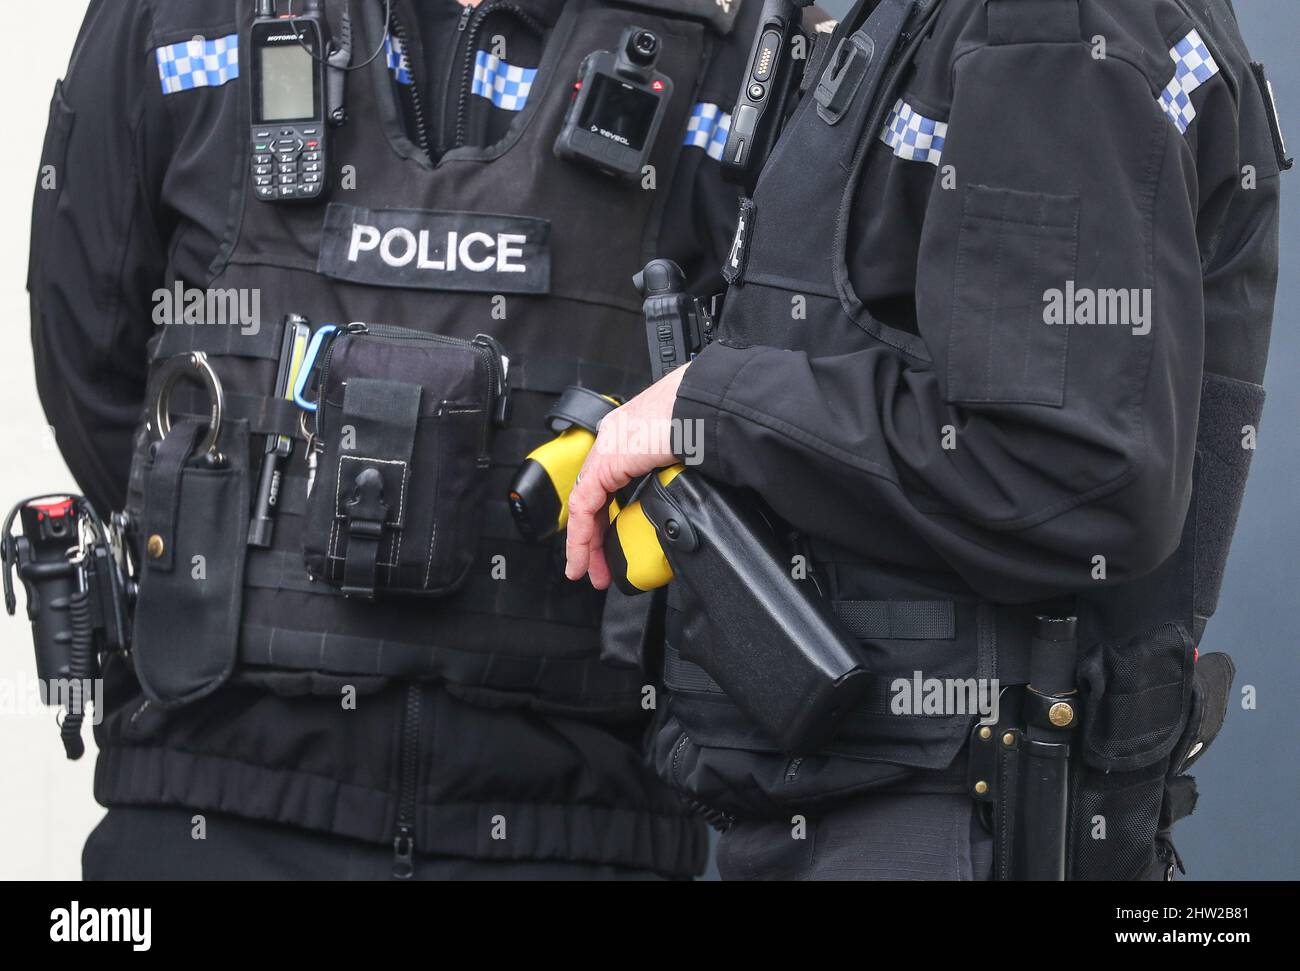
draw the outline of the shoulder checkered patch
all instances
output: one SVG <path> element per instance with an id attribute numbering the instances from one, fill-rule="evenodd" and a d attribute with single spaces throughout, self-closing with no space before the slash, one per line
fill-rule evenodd
<path id="1" fill-rule="evenodd" d="M 948 130 L 948 123 L 934 120 L 922 115 L 900 98 L 894 106 L 886 120 L 880 137 L 891 149 L 895 155 L 906 160 L 922 161 L 939 166 Z"/>
<path id="2" fill-rule="evenodd" d="M 509 111 L 519 111 L 524 108 L 537 72 L 537 68 L 524 68 L 511 65 L 485 50 L 478 50 L 476 56 L 472 87 L 472 93 L 488 99 L 497 107 Z"/>
<path id="3" fill-rule="evenodd" d="M 1162 110 L 1174 123 L 1181 133 L 1185 133 L 1196 116 L 1196 111 L 1190 99 L 1190 94 L 1219 72 L 1219 68 L 1198 32 L 1194 28 L 1170 50 L 1169 54 L 1175 65 L 1175 74 L 1158 98 Z"/>
<path id="4" fill-rule="evenodd" d="M 401 39 L 390 34 L 385 41 L 385 50 L 387 66 L 394 76 L 395 81 L 400 84 L 410 86 L 413 81 L 405 49 Z"/>
<path id="5" fill-rule="evenodd" d="M 238 34 L 208 40 L 199 36 L 185 42 L 160 47 L 155 50 L 163 94 L 167 95 L 206 86 L 220 86 L 239 77 Z"/>
<path id="6" fill-rule="evenodd" d="M 684 146 L 704 149 L 709 157 L 719 161 L 722 156 L 730 129 L 731 114 L 723 111 L 715 104 L 702 102 L 695 104 L 690 118 L 684 142 Z"/>

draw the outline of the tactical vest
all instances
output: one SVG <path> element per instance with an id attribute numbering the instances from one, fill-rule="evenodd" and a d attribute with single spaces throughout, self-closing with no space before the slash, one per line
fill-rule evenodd
<path id="1" fill-rule="evenodd" d="M 671 694 L 668 714 L 659 726 L 655 757 L 661 773 L 725 826 L 728 817 L 779 817 L 884 786 L 930 791 L 969 791 L 963 752 L 976 718 L 970 714 L 897 714 L 890 711 L 889 685 L 922 670 L 927 678 L 997 680 L 1001 687 L 1026 684 L 1035 614 L 1065 610 L 1080 618 L 1078 683 L 1085 692 L 1084 755 L 1075 769 L 1071 877 L 1132 878 L 1152 868 L 1158 834 L 1191 809 L 1195 786 L 1180 772 L 1221 724 L 1233 669 L 1223 654 L 1202 656 L 1194 679 L 1195 646 L 1214 607 L 1251 455 L 1239 442 L 1242 426 L 1258 424 L 1264 389 L 1243 375 L 1204 374 L 1192 503 L 1179 549 L 1154 573 L 1121 587 L 1052 604 L 1009 605 L 984 602 L 958 579 L 871 561 L 824 540 L 812 540 L 813 560 L 827 582 L 838 620 L 862 645 L 863 661 L 877 684 L 822 752 L 790 755 L 772 745 L 701 668 L 682 658 L 676 645 L 706 634 L 703 612 L 671 586 L 663 678 Z M 802 86 L 804 93 L 742 210 L 735 246 L 725 271 L 730 283 L 717 332 L 719 340 L 805 351 L 812 357 L 831 357 L 886 345 L 924 365 L 931 357 L 919 337 L 876 318 L 855 293 L 849 274 L 850 215 L 870 151 L 890 150 L 876 143 L 907 70 L 944 3 L 930 0 L 914 10 L 892 52 L 881 47 L 881 32 L 858 45 L 876 55 L 851 100 L 835 93 L 833 51 L 856 35 L 872 5 L 862 1 L 815 53 Z M 1207 360 L 1232 358 L 1215 350 L 1240 337 L 1207 315 Z M 1088 821 L 1101 813 L 1111 827 L 1105 843 L 1086 838 Z M 792 321 L 791 294 L 806 298 L 806 316 Z M 1202 36 L 1220 37 L 1218 26 L 1203 23 Z"/>
<path id="2" fill-rule="evenodd" d="M 634 710 L 642 675 L 598 664 L 602 595 L 563 578 L 562 541 L 528 546 L 516 531 L 505 500 L 511 476 L 527 453 L 548 437 L 542 418 L 564 387 L 579 384 L 604 394 L 630 396 L 648 383 L 644 328 L 632 276 L 655 251 L 664 201 L 712 42 L 711 28 L 700 20 L 588 0 L 574 0 L 551 31 L 526 103 L 502 142 L 451 150 L 435 166 L 406 135 L 388 64 L 383 57 L 348 78 L 349 124 L 330 131 L 332 165 L 356 176 L 321 205 L 271 205 L 254 197 L 246 155 L 236 163 L 237 201 L 210 279 L 185 285 L 261 292 L 261 329 L 171 323 L 152 342 L 153 369 L 176 354 L 203 351 L 226 393 L 220 447 L 229 467 L 215 470 L 152 460 L 144 427 L 133 466 L 129 508 L 141 529 L 140 556 L 145 565 L 137 611 L 136 668 L 147 693 L 163 705 L 194 701 L 234 678 L 287 692 L 335 690 L 340 682 L 366 686 L 392 677 L 445 680 L 470 690 L 520 695 L 553 710 L 618 713 Z M 296 411 L 272 395 L 285 314 L 305 315 L 315 326 L 364 321 L 468 340 L 485 333 L 498 340 L 508 358 L 513 418 L 494 434 L 478 548 L 466 580 L 455 593 L 436 599 L 346 597 L 304 570 L 302 537 L 308 474 Z M 615 48 L 622 30 L 633 25 L 649 28 L 661 37 L 659 69 L 674 79 L 672 97 L 649 160 L 658 174 L 658 192 L 558 159 L 553 150 L 585 54 Z M 521 272 L 506 272 L 486 259 L 439 265 L 393 258 L 392 247 L 353 248 L 358 225 L 445 239 L 449 233 L 525 236 Z M 268 550 L 246 546 L 247 511 L 264 443 L 266 434 L 293 435 L 295 443 L 279 492 L 273 543 Z M 354 3 L 354 52 L 372 51 L 383 38 L 383 6 Z M 176 390 L 173 433 L 187 433 L 180 413 L 208 414 L 204 396 Z M 239 0 L 239 43 L 247 51 L 252 2 Z M 249 116 L 249 84 L 239 84 L 240 118 Z M 155 561 L 144 548 L 157 535 Z"/>

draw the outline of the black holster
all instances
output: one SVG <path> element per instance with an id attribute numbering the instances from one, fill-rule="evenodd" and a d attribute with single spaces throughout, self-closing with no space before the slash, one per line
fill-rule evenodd
<path id="1" fill-rule="evenodd" d="M 639 495 L 647 517 L 654 525 L 677 582 L 691 592 L 685 625 L 697 628 L 684 640 L 681 658 L 698 664 L 783 752 L 811 752 L 831 738 L 867 688 L 868 673 L 860 664 L 854 641 L 838 627 L 827 602 L 818 595 L 812 582 L 793 579 L 790 559 L 751 499 L 687 471 L 666 487 L 652 475 Z"/>

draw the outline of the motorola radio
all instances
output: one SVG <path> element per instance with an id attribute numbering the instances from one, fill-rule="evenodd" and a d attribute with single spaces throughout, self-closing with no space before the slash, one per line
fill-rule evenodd
<path id="1" fill-rule="evenodd" d="M 327 156 L 326 121 L 326 69 L 324 20 L 318 0 L 306 0 L 302 12 L 276 16 L 274 0 L 259 0 L 251 31 L 252 115 L 252 179 L 256 197 L 266 202 L 312 202 L 322 199 L 326 191 Z"/>
<path id="2" fill-rule="evenodd" d="M 630 27 L 622 33 L 617 51 L 593 51 L 582 61 L 574 97 L 553 150 L 559 157 L 590 165 L 601 171 L 625 179 L 638 179 L 647 161 L 672 93 L 672 79 L 654 70 L 661 49 L 658 35 L 644 28 Z"/>
<path id="3" fill-rule="evenodd" d="M 799 87 L 805 61 L 795 56 L 795 38 L 801 35 L 801 8 L 808 5 L 808 0 L 766 0 L 748 62 L 748 67 L 738 95 L 720 165 L 723 177 L 752 191 L 760 170 L 771 152 L 792 106 L 790 97 Z"/>

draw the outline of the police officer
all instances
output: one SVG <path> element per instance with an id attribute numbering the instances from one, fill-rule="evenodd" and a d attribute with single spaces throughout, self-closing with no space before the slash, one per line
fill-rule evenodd
<path id="1" fill-rule="evenodd" d="M 672 697 L 657 726 L 656 759 L 665 778 L 714 811 L 723 828 L 718 865 L 724 877 L 988 879 L 1027 875 L 1023 840 L 1050 825 L 1030 788 L 998 769 L 1025 769 L 1033 726 L 1070 735 L 1069 814 L 1054 875 L 1075 878 L 1171 878 L 1177 862 L 1168 830 L 1195 805 L 1195 782 L 1184 772 L 1214 737 L 1225 712 L 1233 667 L 1223 654 L 1197 653 L 1215 602 L 1258 423 L 1277 272 L 1278 173 L 1289 166 L 1263 68 L 1251 63 L 1227 0 L 862 0 L 839 26 L 740 216 L 717 341 L 623 408 L 619 427 L 658 421 L 696 422 L 704 437 L 697 471 L 718 482 L 751 489 L 808 538 L 842 627 L 857 638 L 876 685 L 820 751 L 786 753 L 761 734 L 707 674 L 681 657 L 692 605 L 680 590 L 669 616 L 665 678 Z M 611 577 L 600 542 L 608 493 L 680 457 L 617 438 L 610 423 L 572 493 L 568 574 L 604 587 Z M 1077 657 L 1052 708 L 1033 708 L 1036 649 L 1066 643 Z M 987 725 L 929 688 L 991 686 L 1002 703 Z"/>
<path id="2" fill-rule="evenodd" d="M 649 253 L 673 256 L 700 282 L 714 274 L 729 245 L 737 200 L 716 166 L 754 15 L 701 0 L 610 5 L 599 0 L 331 0 L 327 4 L 92 1 L 65 80 L 55 91 L 42 163 L 57 171 L 57 188 L 37 188 L 31 255 L 32 328 L 40 397 L 72 473 L 100 511 L 127 508 L 148 530 L 132 539 L 144 565 L 133 653 L 104 658 L 106 700 L 94 794 L 110 811 L 85 845 L 87 878 L 220 877 L 691 877 L 704 866 L 706 836 L 644 762 L 643 675 L 599 664 L 602 598 L 564 581 L 559 546 L 524 544 L 505 507 L 506 485 L 524 455 L 550 435 L 542 419 L 568 385 L 629 397 L 645 384 L 644 337 L 631 277 Z M 273 396 L 282 320 L 295 313 L 314 323 L 388 323 L 466 341 L 489 333 L 507 356 L 513 420 L 493 437 L 484 509 L 450 523 L 470 564 L 463 584 L 439 600 L 349 596 L 305 573 L 302 555 L 309 494 L 334 496 L 335 482 L 310 482 L 311 425 Z M 320 12 L 336 41 L 352 30 L 344 125 L 324 131 L 328 189 L 320 202 L 266 202 L 259 190 L 284 183 L 278 157 L 259 170 L 258 126 L 251 24 L 257 15 Z M 629 27 L 646 28 L 658 41 L 656 69 L 672 81 L 645 171 L 622 181 L 553 151 L 585 56 L 614 48 Z M 171 398 L 172 435 L 141 421 L 152 375 L 199 352 L 221 383 L 225 408 L 215 471 L 166 441 L 207 405 L 183 382 Z M 294 442 L 279 487 L 272 539 L 246 545 L 242 527 L 264 443 L 278 435 Z M 159 309 L 166 298 L 235 292 L 257 319 L 221 321 Z M 364 245 L 372 232 L 429 240 L 414 274 L 388 248 Z M 233 501 L 205 499 L 204 478 L 231 476 Z M 449 235 L 461 238 L 460 260 L 430 256 Z M 195 555 L 180 547 L 213 522 Z M 502 247 L 496 264 L 481 258 L 486 245 Z M 360 241 L 336 254 L 330 240 Z M 465 523 L 483 519 L 478 543 Z M 434 502 L 431 487 L 409 501 Z"/>

